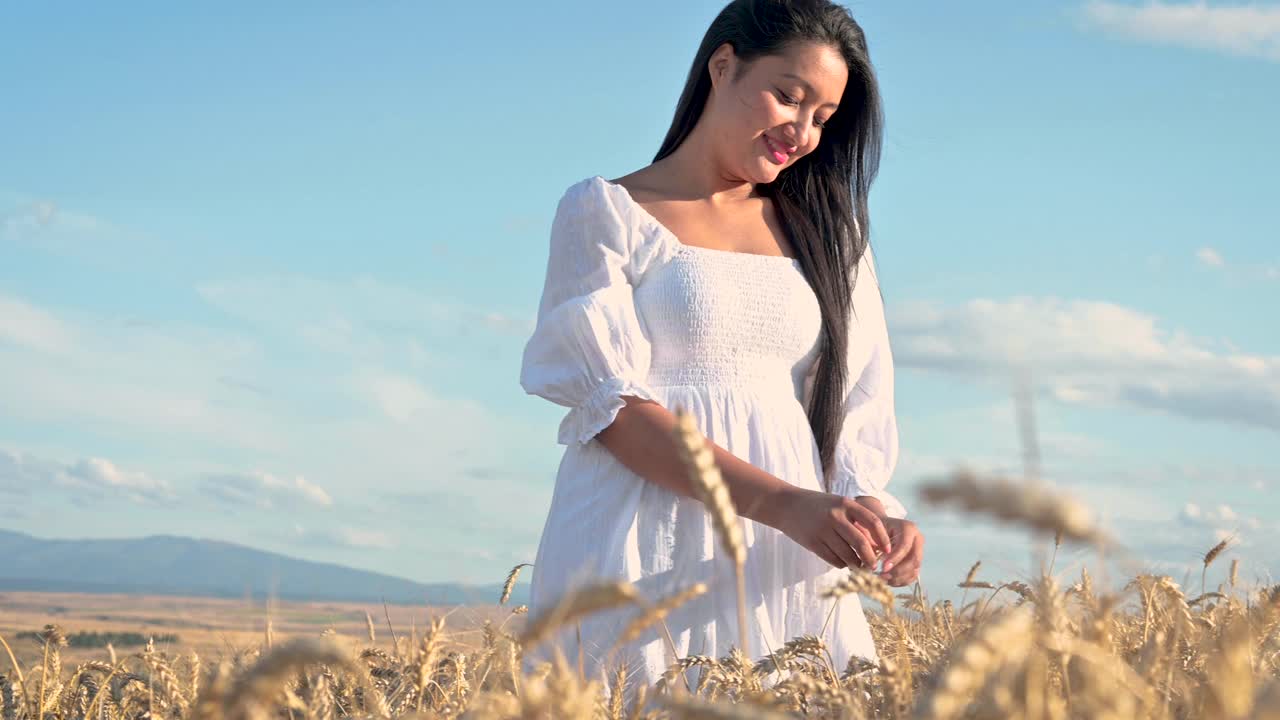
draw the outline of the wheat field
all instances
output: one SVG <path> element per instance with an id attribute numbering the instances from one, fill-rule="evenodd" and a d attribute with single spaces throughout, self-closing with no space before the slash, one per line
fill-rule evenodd
<path id="1" fill-rule="evenodd" d="M 1040 537 L 1053 550 L 1032 581 L 986 579 L 978 562 L 956 583 L 963 591 L 961 602 L 931 601 L 920 585 L 898 594 L 873 573 L 853 568 L 829 594 L 857 593 L 863 597 L 881 659 L 834 658 L 816 635 L 796 637 L 754 662 L 740 646 L 723 657 L 680 657 L 654 686 L 627 687 L 626 667 L 618 667 L 607 684 L 583 678 L 580 667 L 562 656 L 521 673 L 523 652 L 556 629 L 601 609 L 634 605 L 635 619 L 618 638 L 621 642 L 656 624 L 674 607 L 708 590 L 699 584 L 668 598 L 644 598 L 628 583 L 605 583 L 579 589 L 536 618 L 507 601 L 524 564 L 511 569 L 499 602 L 503 613 L 482 623 L 479 634 L 450 627 L 447 613 L 435 616 L 429 627 L 393 634 L 388 650 L 379 645 L 371 616 L 363 638 L 338 637 L 334 630 L 277 639 L 269 622 L 261 642 L 212 657 L 161 651 L 150 641 L 142 651 L 119 657 L 110 645 L 102 658 L 64 666 L 65 634 L 52 622 L 40 630 L 38 659 L 23 664 L 1 636 L 9 668 L 0 678 L 0 717 L 4 720 L 131 719 L 328 720 L 335 718 L 598 718 L 610 720 L 676 718 L 957 718 L 1280 719 L 1280 586 L 1243 587 L 1227 540 L 1205 551 L 1199 592 L 1191 593 L 1166 575 L 1137 574 L 1122 585 L 1103 588 L 1084 568 L 1069 578 L 1053 571 L 1059 545 L 1080 544 L 1101 553 L 1122 551 L 1092 522 L 1088 508 L 1036 481 L 981 477 L 962 469 L 920 489 L 920 500 L 1027 529 L 1030 543 Z M 684 412 L 677 412 L 686 465 L 735 564 L 744 556 L 735 513 L 710 454 Z"/>

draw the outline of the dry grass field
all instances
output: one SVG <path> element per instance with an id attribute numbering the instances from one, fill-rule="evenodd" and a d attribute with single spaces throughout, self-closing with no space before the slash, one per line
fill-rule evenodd
<path id="1" fill-rule="evenodd" d="M 20 633 L 41 630 L 46 624 L 55 623 L 66 636 L 82 633 L 133 633 L 156 637 L 155 649 L 172 655 L 195 652 L 203 657 L 218 658 L 265 641 L 269 618 L 274 638 L 316 635 L 332 628 L 335 638 L 367 642 L 369 618 L 376 623 L 375 639 L 379 645 L 392 648 L 389 628 L 408 633 L 447 612 L 450 625 L 459 629 L 459 639 L 470 637 L 478 640 L 483 623 L 510 612 L 497 607 L 470 606 L 450 608 L 399 605 L 373 606 L 364 603 L 272 601 L 199 597 L 0 591 L 0 636 L 8 640 L 18 661 L 25 666 L 40 664 L 43 654 L 41 643 L 12 641 Z M 67 647 L 61 649 L 63 663 L 74 664 L 103 657 L 105 647 Z M 115 650 L 123 655 L 143 648 L 115 643 Z M 176 635 L 176 644 L 163 639 Z"/>
<path id="2" fill-rule="evenodd" d="M 520 672 L 522 653 L 553 630 L 606 607 L 633 606 L 634 628 L 660 626 L 666 610 L 707 589 L 698 585 L 670 598 L 643 598 L 626 582 L 581 588 L 535 618 L 508 606 L 438 610 L 293 603 L 266 608 L 229 600 L 87 597 L 18 593 L 4 595 L 0 650 L 10 667 L 0 678 L 2 720 L 93 718 L 297 719 L 366 718 L 843 718 L 1002 718 L 1280 719 L 1280 586 L 1244 587 L 1228 542 L 1205 550 L 1201 582 L 1186 589 L 1166 575 L 1139 574 L 1118 585 L 1103 587 L 1084 569 L 1069 576 L 1053 570 L 1058 547 L 1069 543 L 1105 553 L 1121 552 L 1092 521 L 1088 509 L 1036 482 L 979 477 L 960 470 L 921 489 L 920 500 L 1026 529 L 1029 546 L 1046 549 L 1032 581 L 987 577 L 979 563 L 957 581 L 965 599 L 933 601 L 919 587 L 897 592 L 868 571 L 854 570 L 828 592 L 863 595 L 882 660 L 833 657 L 817 636 L 797 637 L 754 663 L 737 647 L 723 657 L 680 657 L 654 686 L 628 687 L 621 667 L 608 684 L 583 679 L 572 657 L 538 665 L 531 673 Z M 728 494 L 686 414 L 679 413 L 690 475 L 715 518 L 722 542 L 739 564 L 742 551 Z M 179 634 L 176 644 L 71 652 L 65 637 L 77 629 Z M 15 644 L 16 632 L 43 628 L 36 638 Z"/>

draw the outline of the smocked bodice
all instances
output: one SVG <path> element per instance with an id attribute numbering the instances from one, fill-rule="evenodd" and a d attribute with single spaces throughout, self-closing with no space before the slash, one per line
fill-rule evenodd
<path id="1" fill-rule="evenodd" d="M 818 302 L 797 261 L 784 256 L 760 255 L 681 245 L 664 266 L 649 271 L 635 290 L 636 312 L 649 335 L 652 355 L 648 378 L 652 385 L 731 385 L 742 388 L 779 389 L 800 400 L 805 376 L 817 356 L 821 325 Z"/>

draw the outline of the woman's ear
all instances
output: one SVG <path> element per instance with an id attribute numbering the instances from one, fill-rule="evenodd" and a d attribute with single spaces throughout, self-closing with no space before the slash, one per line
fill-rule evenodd
<path id="1" fill-rule="evenodd" d="M 736 59 L 732 45 L 726 42 L 716 49 L 712 54 L 708 62 L 708 71 L 713 88 L 719 87 L 720 82 L 728 76 Z"/>

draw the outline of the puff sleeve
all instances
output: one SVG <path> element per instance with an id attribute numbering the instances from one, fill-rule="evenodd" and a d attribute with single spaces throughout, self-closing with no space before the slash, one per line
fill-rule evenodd
<path id="1" fill-rule="evenodd" d="M 536 395 L 569 409 L 558 428 L 559 445 L 586 444 L 615 419 L 627 395 L 653 400 L 657 399 L 647 380 L 651 357 L 650 344 L 633 302 L 632 251 L 643 236 L 626 207 L 608 192 L 608 186 L 591 178 L 569 187 L 559 201 L 552 224 L 548 262 L 535 328 L 523 350 L 520 383 L 526 394 Z"/>
<path id="2" fill-rule="evenodd" d="M 850 387 L 846 397 L 844 422 L 837 446 L 831 487 L 832 492 L 850 497 L 871 496 L 879 500 L 890 517 L 905 518 L 907 508 L 886 489 L 897 464 L 899 453 L 899 439 L 894 400 L 894 367 L 882 297 L 871 250 L 869 245 L 861 260 L 854 295 L 854 306 L 857 316 L 849 321 L 858 325 L 849 332 L 850 349 L 848 357 L 847 381 Z M 871 352 L 853 352 L 853 342 L 867 342 L 870 336 Z"/>

